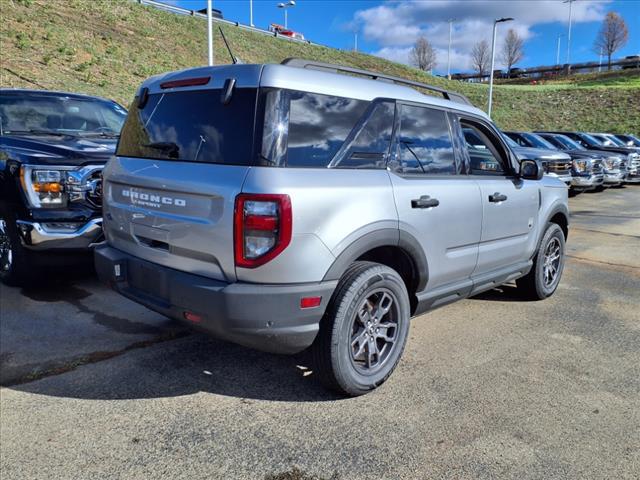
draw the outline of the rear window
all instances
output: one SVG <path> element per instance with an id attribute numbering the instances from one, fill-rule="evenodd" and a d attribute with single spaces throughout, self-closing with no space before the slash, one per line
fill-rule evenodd
<path id="1" fill-rule="evenodd" d="M 239 88 L 234 90 L 231 100 L 228 104 L 221 103 L 221 89 L 214 89 L 152 94 L 142 109 L 138 108 L 139 98 L 136 97 L 123 128 L 117 152 L 118 156 L 239 165 L 248 165 L 252 163 L 252 150 L 257 89 Z"/>

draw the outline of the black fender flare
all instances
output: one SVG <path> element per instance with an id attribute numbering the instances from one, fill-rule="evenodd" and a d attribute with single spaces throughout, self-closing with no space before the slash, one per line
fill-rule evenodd
<path id="1" fill-rule="evenodd" d="M 398 247 L 404 251 L 412 263 L 417 277 L 417 283 L 416 293 L 425 289 L 428 279 L 428 265 L 426 256 L 420 243 L 412 234 L 403 230 L 388 228 L 384 228 L 365 234 L 354 241 L 341 252 L 336 258 L 324 277 L 322 281 L 334 280 L 338 280 L 353 262 L 367 252 L 375 248 L 387 246 Z"/>

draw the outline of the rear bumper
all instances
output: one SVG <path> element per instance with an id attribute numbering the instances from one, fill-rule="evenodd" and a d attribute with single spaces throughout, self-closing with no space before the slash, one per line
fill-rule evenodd
<path id="1" fill-rule="evenodd" d="M 142 260 L 106 245 L 102 245 L 95 249 L 95 265 L 99 278 L 121 294 L 159 313 L 204 330 L 216 337 L 259 350 L 276 353 L 296 353 L 312 345 L 318 331 L 320 321 L 338 281 L 307 284 L 267 285 L 242 283 L 228 283 L 175 270 Z M 300 298 L 311 296 L 322 296 L 320 307 L 300 309 Z M 190 312 L 191 321 L 186 319 L 185 312 Z"/>

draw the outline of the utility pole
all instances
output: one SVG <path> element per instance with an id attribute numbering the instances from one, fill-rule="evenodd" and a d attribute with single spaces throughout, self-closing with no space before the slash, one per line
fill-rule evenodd
<path id="1" fill-rule="evenodd" d="M 492 105 L 492 96 L 494 75 L 495 59 L 495 52 L 496 36 L 497 24 L 514 20 L 513 18 L 509 17 L 507 18 L 502 18 L 494 20 L 493 31 L 492 47 L 491 54 L 491 65 L 490 78 L 489 89 L 488 112 L 488 116 L 491 117 Z"/>
<path id="2" fill-rule="evenodd" d="M 213 67 L 214 63 L 213 45 L 212 8 L 212 4 L 213 0 L 207 0 L 207 23 L 208 45 L 208 65 Z"/>
<path id="3" fill-rule="evenodd" d="M 603 49 L 602 47 L 600 48 L 599 63 L 598 71 L 600 74 L 601 70 L 602 62 L 603 53 Z"/>
<path id="4" fill-rule="evenodd" d="M 449 20 L 448 18 L 449 30 L 449 38 L 448 47 L 447 68 L 447 77 L 450 81 L 451 78 L 450 69 L 451 52 L 452 34 L 452 25 L 455 20 L 454 18 L 450 18 Z"/>

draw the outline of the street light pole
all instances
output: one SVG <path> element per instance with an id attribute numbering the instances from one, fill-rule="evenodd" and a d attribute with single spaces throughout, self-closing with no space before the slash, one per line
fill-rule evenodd
<path id="1" fill-rule="evenodd" d="M 288 18 L 287 9 L 291 7 L 294 7 L 296 4 L 295 0 L 290 0 L 286 3 L 280 3 L 276 6 L 284 10 L 284 16 L 285 22 L 284 26 L 287 31 L 288 29 Z"/>
<path id="2" fill-rule="evenodd" d="M 487 113 L 489 117 L 491 117 L 492 105 L 492 101 L 493 83 L 494 77 L 495 55 L 496 33 L 497 28 L 497 24 L 514 20 L 513 18 L 510 17 L 506 18 L 502 18 L 494 20 L 493 31 L 492 45 L 491 56 L 491 67 L 489 89 L 488 111 Z"/>
<path id="3" fill-rule="evenodd" d="M 253 18 L 253 0 L 249 0 L 250 12 L 250 26 L 254 27 Z"/>
<path id="4" fill-rule="evenodd" d="M 558 34 L 557 37 L 557 50 L 556 61 L 556 65 L 559 65 L 560 58 L 560 54 L 561 38 L 565 35 L 563 34 Z"/>
<path id="5" fill-rule="evenodd" d="M 354 47 L 354 51 L 357 52 L 358 50 L 358 34 L 359 33 L 355 32 Z"/>
<path id="6" fill-rule="evenodd" d="M 208 65 L 213 67 L 214 63 L 213 46 L 212 13 L 212 0 L 207 0 L 207 24 L 208 46 Z"/>
<path id="7" fill-rule="evenodd" d="M 564 0 L 563 4 L 564 3 L 569 3 L 569 20 L 567 38 L 567 50 L 566 63 L 569 64 L 570 62 L 570 56 L 571 40 L 572 18 L 572 3 L 576 0 Z"/>
<path id="8" fill-rule="evenodd" d="M 451 52 L 452 34 L 452 25 L 455 20 L 456 19 L 451 18 L 448 20 L 449 26 L 449 39 L 448 46 L 447 67 L 447 77 L 450 81 L 451 78 L 450 69 Z"/>

